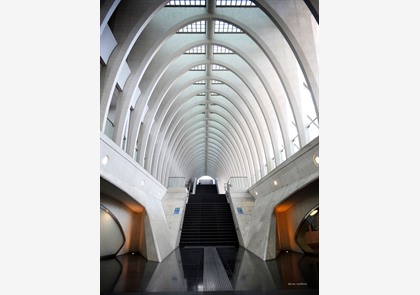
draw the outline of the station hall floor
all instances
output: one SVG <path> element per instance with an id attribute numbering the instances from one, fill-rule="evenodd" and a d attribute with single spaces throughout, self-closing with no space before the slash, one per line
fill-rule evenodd
<path id="1" fill-rule="evenodd" d="M 101 294 L 160 295 L 190 295 L 194 294 L 225 295 L 257 295 L 292 294 L 296 295 L 305 294 L 319 294 L 319 257 L 305 255 L 293 252 L 281 252 L 276 260 L 264 261 L 242 247 L 184 247 L 175 249 L 169 256 L 160 263 L 148 261 L 139 254 L 127 254 L 107 259 L 101 259 L 100 266 L 100 286 Z"/>

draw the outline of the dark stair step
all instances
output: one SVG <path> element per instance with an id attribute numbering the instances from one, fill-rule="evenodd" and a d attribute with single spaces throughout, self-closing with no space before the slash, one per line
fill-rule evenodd
<path id="1" fill-rule="evenodd" d="M 217 189 L 215 185 L 198 185 L 196 188 L 196 194 L 190 196 L 186 205 L 180 243 L 180 246 L 238 246 L 238 240 L 230 206 L 225 195 L 217 193 Z"/>

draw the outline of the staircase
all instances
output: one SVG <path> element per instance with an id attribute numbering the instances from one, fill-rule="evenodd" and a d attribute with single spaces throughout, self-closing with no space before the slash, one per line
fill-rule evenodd
<path id="1" fill-rule="evenodd" d="M 196 194 L 191 194 L 187 203 L 184 218 L 180 242 L 180 247 L 191 246 L 238 246 L 238 241 L 236 232 L 229 203 L 227 203 L 225 194 L 218 194 L 216 185 L 196 185 Z"/>

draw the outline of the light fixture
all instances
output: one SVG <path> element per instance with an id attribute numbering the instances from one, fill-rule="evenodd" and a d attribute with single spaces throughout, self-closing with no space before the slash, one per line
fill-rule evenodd
<path id="1" fill-rule="evenodd" d="M 319 156 L 318 155 L 314 155 L 313 157 L 313 161 L 316 166 L 319 166 Z"/>
<path id="2" fill-rule="evenodd" d="M 278 183 L 275 179 L 274 182 L 273 182 L 276 187 L 278 184 Z"/>
<path id="3" fill-rule="evenodd" d="M 310 214 L 310 216 L 313 216 L 317 214 L 318 213 L 318 209 L 314 209 Z"/>
<path id="4" fill-rule="evenodd" d="M 103 157 L 101 162 L 102 162 L 103 165 L 106 165 L 107 164 L 109 160 L 109 156 L 107 155 Z"/>
<path id="5" fill-rule="evenodd" d="M 254 194 L 258 196 L 258 192 L 254 192 L 256 193 Z"/>
<path id="6" fill-rule="evenodd" d="M 140 184 L 142 186 L 145 184 L 145 180 L 142 180 Z"/>

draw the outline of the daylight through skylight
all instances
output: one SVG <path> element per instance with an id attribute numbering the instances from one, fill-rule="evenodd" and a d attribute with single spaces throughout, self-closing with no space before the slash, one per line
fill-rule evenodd
<path id="1" fill-rule="evenodd" d="M 178 31 L 178 33 L 205 33 L 206 31 L 206 22 L 205 20 L 201 20 L 194 23 L 189 24 Z"/>
<path id="2" fill-rule="evenodd" d="M 206 1 L 204 0 L 171 0 L 166 6 L 202 6 L 206 6 Z"/>
<path id="3" fill-rule="evenodd" d="M 204 64 L 200 65 L 199 65 L 190 69 L 190 71 L 205 71 L 206 69 L 206 65 Z"/>
<path id="4" fill-rule="evenodd" d="M 255 3 L 251 2 L 253 1 L 245 0 L 216 0 L 216 6 L 232 6 L 251 7 L 256 7 Z"/>
<path id="5" fill-rule="evenodd" d="M 201 46 L 197 46 L 190 49 L 185 52 L 185 54 L 205 54 L 206 52 L 206 46 L 204 45 L 199 45 Z"/>
<path id="6" fill-rule="evenodd" d="M 215 33 L 243 33 L 243 31 L 237 27 L 233 25 L 219 20 L 215 20 L 214 24 L 215 26 Z"/>
<path id="7" fill-rule="evenodd" d="M 217 45 L 213 45 L 213 53 L 216 54 L 233 54 L 235 53 L 231 50 L 225 47 Z"/>
<path id="8" fill-rule="evenodd" d="M 212 64 L 212 70 L 215 71 L 225 71 L 229 70 L 227 68 L 216 64 Z"/>

